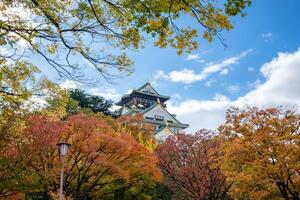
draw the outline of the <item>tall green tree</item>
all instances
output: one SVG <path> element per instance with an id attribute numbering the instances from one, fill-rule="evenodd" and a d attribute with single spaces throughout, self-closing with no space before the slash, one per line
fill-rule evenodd
<path id="1" fill-rule="evenodd" d="M 220 33 L 223 30 L 229 30 L 234 27 L 230 21 L 230 16 L 243 15 L 243 10 L 251 4 L 251 0 L 227 0 L 222 3 L 216 0 L 95 0 L 13 0 L 3 0 L 0 6 L 0 46 L 5 48 L 9 51 L 0 53 L 1 58 L 14 60 L 19 59 L 30 52 L 39 56 L 49 65 L 58 71 L 60 75 L 75 79 L 80 77 L 76 71 L 83 68 L 77 64 L 78 59 L 83 59 L 88 63 L 93 66 L 105 77 L 117 71 L 127 73 L 133 71 L 130 67 L 132 63 L 125 53 L 125 49 L 137 49 L 143 47 L 146 41 L 152 38 L 155 46 L 162 48 L 169 46 L 176 49 L 179 55 L 184 51 L 189 52 L 199 47 L 197 36 L 201 34 L 204 39 L 210 41 L 216 36 L 222 40 Z M 194 20 L 200 27 L 179 26 L 178 20 L 184 16 Z M 21 51 L 20 46 L 27 46 Z"/>
<path id="2" fill-rule="evenodd" d="M 103 97 L 100 96 L 87 94 L 85 91 L 78 89 L 69 90 L 70 99 L 69 102 L 67 109 L 68 112 L 73 113 L 80 112 L 80 109 L 87 109 L 93 112 L 98 113 L 98 112 L 103 114 L 106 115 L 114 116 L 112 111 L 111 109 L 113 105 L 113 104 L 112 100 L 108 100 Z M 76 102 L 72 101 L 75 100 Z"/>

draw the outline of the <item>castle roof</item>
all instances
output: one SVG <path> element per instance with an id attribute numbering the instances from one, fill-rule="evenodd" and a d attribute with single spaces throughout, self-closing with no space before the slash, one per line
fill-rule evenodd
<path id="1" fill-rule="evenodd" d="M 151 93 L 153 94 L 160 95 L 158 93 L 154 88 L 149 81 L 147 82 L 139 88 L 138 87 L 137 91 L 150 91 L 147 93 Z"/>
<path id="2" fill-rule="evenodd" d="M 167 111 L 166 106 L 164 102 L 171 98 L 168 96 L 160 95 L 152 86 L 149 82 L 147 82 L 139 88 L 134 90 L 129 94 L 123 96 L 121 100 L 117 105 L 123 106 L 119 111 L 121 115 L 134 115 L 137 113 L 141 113 L 143 117 L 143 121 L 148 124 L 151 124 L 157 129 L 154 134 L 156 139 L 160 141 L 164 141 L 168 136 L 173 135 L 190 126 L 188 124 L 184 124 L 177 120 L 175 115 L 172 114 Z"/>
<path id="3" fill-rule="evenodd" d="M 130 94 L 124 95 L 120 101 L 116 104 L 121 106 L 123 105 L 131 99 L 131 98 L 136 97 L 144 97 L 152 99 L 156 99 L 159 98 L 161 102 L 164 102 L 171 98 L 169 96 L 161 95 L 154 89 L 150 82 L 148 82 L 144 84 L 144 85 L 137 89 L 133 90 Z"/>

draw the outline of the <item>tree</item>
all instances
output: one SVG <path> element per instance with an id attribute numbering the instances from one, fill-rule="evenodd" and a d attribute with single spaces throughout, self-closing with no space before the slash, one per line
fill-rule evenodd
<path id="1" fill-rule="evenodd" d="M 104 119 L 94 116 L 81 114 L 79 115 L 73 115 L 64 120 L 54 120 L 45 116 L 39 115 L 35 115 L 28 119 L 26 128 L 23 133 L 23 141 L 20 143 L 15 143 L 14 153 L 13 155 L 15 159 L 26 156 L 26 173 L 24 177 L 28 180 L 25 185 L 21 184 L 15 179 L 13 190 L 25 193 L 31 196 L 38 193 L 44 199 L 49 199 L 49 193 L 56 193 L 59 187 L 59 173 L 60 165 L 58 151 L 56 143 L 63 140 L 69 141 L 72 145 L 65 160 L 65 171 L 64 188 L 66 195 L 78 199 L 144 199 L 149 198 L 148 191 L 156 181 L 161 180 L 161 172 L 156 166 L 157 160 L 155 156 L 151 153 L 142 145 L 138 143 L 127 133 L 123 132 L 119 132 Z"/>
<path id="2" fill-rule="evenodd" d="M 82 109 L 87 109 L 91 111 L 96 113 L 98 112 L 103 114 L 106 115 L 114 116 L 113 111 L 111 111 L 112 105 L 113 107 L 113 103 L 111 100 L 107 100 L 103 97 L 95 95 L 90 95 L 79 89 L 72 89 L 74 90 L 69 90 L 70 98 L 68 110 L 68 112 L 73 113 L 80 111 L 77 106 L 81 108 Z M 76 102 L 72 101 L 73 100 L 78 101 L 78 105 L 77 104 Z M 73 104 L 72 106 L 70 105 Z"/>
<path id="3" fill-rule="evenodd" d="M 162 183 L 156 183 L 155 187 L 154 187 L 149 191 L 151 191 L 150 195 L 151 193 L 151 199 L 154 200 L 171 200 L 172 198 L 173 193 L 172 192 L 168 186 Z"/>
<path id="4" fill-rule="evenodd" d="M 0 59 L 0 138 L 0 199 L 2 195 L 12 192 L 7 188 L 11 188 L 16 180 L 21 184 L 28 181 L 22 178 L 25 172 L 24 162 L 26 159 L 26 152 L 23 152 L 24 156 L 14 157 L 16 149 L 15 145 L 23 140 L 21 133 L 24 128 L 26 119 L 30 112 L 36 110 L 37 100 L 43 99 L 51 105 L 51 101 L 55 98 L 62 99 L 66 95 L 59 87 L 48 80 L 44 77 L 36 78 L 35 76 L 38 72 L 38 68 L 27 62 L 17 62 L 13 64 L 9 63 L 2 59 Z M 58 114 L 58 109 L 53 109 L 49 106 L 48 114 L 52 113 L 52 117 Z"/>
<path id="5" fill-rule="evenodd" d="M 197 200 L 222 199 L 227 199 L 228 197 L 227 193 L 231 185 L 227 183 L 225 177 L 211 155 L 211 152 L 218 148 L 218 143 L 210 136 L 211 132 L 205 130 L 201 130 L 194 135 L 177 134 L 168 138 L 165 143 L 158 146 L 156 153 L 159 159 L 159 165 L 165 176 L 165 184 L 172 190 L 174 199 L 193 199 Z"/>
<path id="6" fill-rule="evenodd" d="M 40 72 L 36 66 L 29 63 L 30 62 L 19 61 L 12 64 L 3 59 L 0 59 L 0 118 L 1 116 L 0 125 L 0 129 L 6 127 L 5 124 L 7 124 L 6 120 L 10 119 L 10 115 L 14 115 L 13 117 L 17 116 L 13 114 L 21 114 L 29 110 L 33 111 L 42 107 L 48 105 L 48 111 L 52 110 L 54 107 L 58 108 L 59 104 L 57 101 L 55 106 L 53 99 L 59 99 L 60 102 L 64 102 L 67 97 L 67 94 L 60 87 L 39 74 Z M 0 133 L 4 133 L 3 129 Z M 67 105 L 63 105 L 64 107 Z"/>
<path id="7" fill-rule="evenodd" d="M 240 110 L 236 108 L 232 108 L 227 112 L 226 121 L 220 128 L 221 151 L 222 155 L 221 159 L 222 169 L 229 181 L 233 182 L 231 194 L 238 199 L 300 199 L 300 144 L 300 115 L 293 111 L 289 110 L 286 111 L 280 108 L 261 109 L 257 108 L 249 108 L 245 110 Z"/>
<path id="8" fill-rule="evenodd" d="M 7 52 L 1 52 L 1 58 L 16 60 L 23 58 L 31 52 L 39 56 L 49 65 L 58 71 L 60 75 L 77 80 L 81 75 L 75 72 L 83 67 L 76 62 L 81 58 L 93 66 L 105 77 L 116 71 L 129 73 L 133 70 L 129 67 L 132 63 L 126 55 L 124 50 L 130 48 L 136 49 L 142 47 L 148 36 L 154 38 L 154 45 L 161 48 L 169 46 L 176 49 L 179 54 L 185 51 L 190 52 L 198 47 L 197 37 L 199 29 L 184 26 L 179 28 L 177 21 L 182 16 L 189 16 L 200 25 L 203 38 L 210 41 L 216 36 L 222 40 L 220 31 L 232 29 L 233 25 L 229 20 L 229 16 L 244 15 L 243 10 L 251 4 L 251 0 L 226 0 L 223 5 L 216 0 L 168 0 L 164 1 L 154 0 L 123 0 L 119 1 L 113 0 L 67 0 L 63 1 L 57 0 L 4 0 L 0 6 L 1 15 L 0 22 L 0 47 L 6 47 Z"/>

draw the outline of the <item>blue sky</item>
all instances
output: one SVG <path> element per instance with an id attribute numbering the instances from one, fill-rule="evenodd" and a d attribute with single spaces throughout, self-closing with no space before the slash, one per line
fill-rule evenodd
<path id="1" fill-rule="evenodd" d="M 207 128 L 214 129 L 222 122 L 227 108 L 231 106 L 240 106 L 251 105 L 266 106 L 289 105 L 298 107 L 300 99 L 297 95 L 300 91 L 300 62 L 298 58 L 300 43 L 300 0 L 254 0 L 252 6 L 246 10 L 247 16 L 233 18 L 234 29 L 229 32 L 222 32 L 226 45 L 226 49 L 216 38 L 211 44 L 199 37 L 199 49 L 190 54 L 177 55 L 175 50 L 170 48 L 164 49 L 155 48 L 149 42 L 145 48 L 137 51 L 128 51 L 129 56 L 135 63 L 135 72 L 130 76 L 115 80 L 113 85 L 96 77 L 95 73 L 87 72 L 90 76 L 98 80 L 94 85 L 86 88 L 90 92 L 106 96 L 115 100 L 132 88 L 138 88 L 149 79 L 161 94 L 173 96 L 168 106 L 170 111 L 176 113 L 181 121 L 192 124 L 188 131 L 194 131 L 200 128 Z M 43 72 L 50 77 L 55 77 L 53 70 L 48 70 Z M 182 22 L 188 24 L 197 25 L 185 18 Z M 280 51 L 286 54 L 278 57 Z M 62 84 L 68 86 L 68 81 Z M 286 62 L 291 64 L 284 67 Z M 273 99 L 267 98 L 271 95 Z"/>
<path id="2" fill-rule="evenodd" d="M 195 60 L 187 61 L 187 55 L 178 56 L 174 50 L 170 49 L 160 49 L 150 46 L 136 53 L 131 53 L 132 57 L 135 62 L 136 70 L 132 77 L 126 78 L 125 81 L 121 81 L 119 88 L 124 91 L 129 88 L 137 87 L 148 79 L 153 81 L 155 76 L 156 71 L 161 70 L 168 72 L 173 70 L 192 69 L 198 73 L 206 64 L 211 62 L 218 63 L 227 58 L 233 57 L 252 48 L 252 52 L 247 56 L 241 59 L 238 64 L 232 66 L 232 70 L 225 76 L 221 76 L 215 74 L 202 81 L 195 82 L 189 85 L 187 90 L 185 84 L 177 83 L 171 83 L 168 81 L 158 81 L 159 90 L 163 93 L 169 94 L 174 92 L 181 91 L 181 95 L 186 98 L 195 98 L 208 99 L 213 98 L 216 92 L 221 92 L 232 98 L 235 98 L 243 93 L 247 92 L 247 83 L 252 82 L 259 78 L 259 69 L 263 63 L 269 61 L 276 56 L 278 52 L 292 52 L 298 49 L 300 42 L 300 14 L 298 10 L 300 7 L 300 1 L 275 1 L 266 0 L 262 1 L 254 1 L 252 6 L 247 11 L 247 16 L 241 19 L 237 17 L 233 19 L 235 28 L 229 32 L 223 32 L 222 34 L 228 47 L 224 48 L 217 39 L 210 44 L 199 37 L 200 49 L 192 53 L 199 55 L 201 60 L 205 60 L 205 63 L 199 63 Z M 230 93 L 227 89 L 230 85 L 239 85 L 241 90 L 235 93 Z M 216 82 L 210 87 L 205 87 L 205 81 L 213 80 Z M 250 67 L 257 70 L 253 73 L 249 73 L 248 68 Z"/>

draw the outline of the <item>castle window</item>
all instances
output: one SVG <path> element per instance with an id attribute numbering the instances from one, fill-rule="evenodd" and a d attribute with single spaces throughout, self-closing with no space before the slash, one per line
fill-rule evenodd
<path id="1" fill-rule="evenodd" d="M 160 125 L 156 125 L 155 127 L 156 131 L 160 129 L 162 127 Z"/>
<path id="2" fill-rule="evenodd" d="M 164 116 L 158 115 L 154 115 L 154 118 L 157 120 L 163 121 L 164 120 Z"/>
<path id="3" fill-rule="evenodd" d="M 144 92 L 152 94 L 154 94 L 150 89 L 146 89 L 145 91 L 144 89 Z"/>

